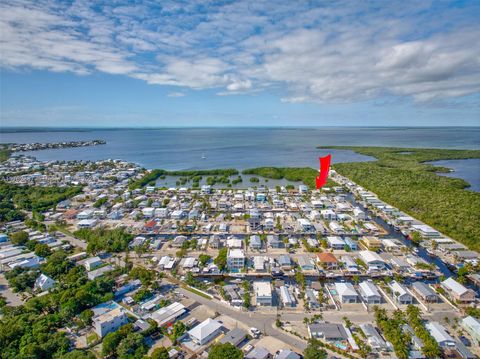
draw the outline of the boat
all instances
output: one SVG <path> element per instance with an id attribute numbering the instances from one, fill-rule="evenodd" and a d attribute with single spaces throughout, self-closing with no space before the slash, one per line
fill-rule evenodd
<path id="1" fill-rule="evenodd" d="M 203 159 L 206 159 L 205 153 L 204 155 L 203 153 L 201 158 Z"/>
<path id="2" fill-rule="evenodd" d="M 429 248 L 427 248 L 426 251 L 429 256 L 434 257 L 436 256 L 434 250 L 433 250 Z"/>

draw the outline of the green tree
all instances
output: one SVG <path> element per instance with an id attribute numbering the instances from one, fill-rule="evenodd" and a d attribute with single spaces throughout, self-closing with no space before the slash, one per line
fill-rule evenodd
<path id="1" fill-rule="evenodd" d="M 155 348 L 150 357 L 152 359 L 169 359 L 169 357 L 168 350 L 164 347 Z"/>
<path id="2" fill-rule="evenodd" d="M 243 359 L 244 357 L 242 351 L 229 342 L 224 344 L 216 344 L 212 346 L 210 350 L 208 355 L 208 359 Z"/>
<path id="3" fill-rule="evenodd" d="M 326 359 L 327 357 L 327 352 L 321 347 L 323 347 L 323 343 L 322 343 L 318 340 L 314 339 L 310 339 L 307 346 L 304 351 L 303 354 L 304 359 Z"/>
<path id="4" fill-rule="evenodd" d="M 227 263 L 227 259 L 228 249 L 226 248 L 221 248 L 217 256 L 214 260 L 214 262 L 218 267 L 220 271 L 222 271 L 226 269 Z"/>
<path id="5" fill-rule="evenodd" d="M 23 231 L 18 231 L 20 232 L 16 232 L 10 235 L 10 241 L 15 245 L 25 245 L 28 240 L 29 236 L 27 232 Z"/>
<path id="6" fill-rule="evenodd" d="M 49 256 L 52 252 L 50 248 L 47 244 L 37 243 L 35 246 L 35 247 L 34 251 L 37 256 L 45 258 Z"/>
<path id="7" fill-rule="evenodd" d="M 112 355 L 116 353 L 116 349 L 120 343 L 121 339 L 122 341 L 122 336 L 117 332 L 111 332 L 106 335 L 103 339 L 102 344 L 102 355 L 104 356 L 108 356 Z"/>

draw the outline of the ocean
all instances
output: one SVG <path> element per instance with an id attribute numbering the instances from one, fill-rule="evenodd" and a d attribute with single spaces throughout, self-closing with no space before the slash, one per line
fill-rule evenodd
<path id="1" fill-rule="evenodd" d="M 317 150 L 316 146 L 350 145 L 367 146 L 385 146 L 427 148 L 480 149 L 480 127 L 468 128 L 392 128 L 378 127 L 374 128 L 328 127 L 324 128 L 172 128 L 150 129 L 99 129 L 61 130 L 31 129 L 27 131 L 18 129 L 0 129 L 0 143 L 56 142 L 101 139 L 108 141 L 106 145 L 85 147 L 47 150 L 23 153 L 45 161 L 54 160 L 84 160 L 121 159 L 137 163 L 147 168 L 160 168 L 170 170 L 193 169 L 230 168 L 242 169 L 263 166 L 299 166 L 318 167 L 318 157 L 331 153 L 333 163 L 371 160 L 370 157 L 343 150 Z M 468 181 L 477 180 L 480 186 L 480 179 L 474 174 L 478 168 L 474 165 L 470 176 L 462 177 Z"/>

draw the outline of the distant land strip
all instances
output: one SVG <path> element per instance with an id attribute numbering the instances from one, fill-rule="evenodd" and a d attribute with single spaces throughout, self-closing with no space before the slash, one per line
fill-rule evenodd
<path id="1" fill-rule="evenodd" d="M 480 210 L 480 193 L 464 190 L 470 185 L 462 179 L 439 176 L 437 172 L 449 172 L 447 168 L 425 163 L 430 161 L 480 158 L 480 150 L 423 149 L 415 148 L 381 147 L 329 146 L 321 146 L 322 149 L 334 149 L 351 150 L 364 155 L 375 157 L 378 161 L 347 163 L 338 163 L 332 166 L 335 170 L 368 190 L 372 191 L 382 200 L 396 207 L 402 211 L 422 221 L 474 250 L 480 250 L 480 228 L 478 217 Z"/>

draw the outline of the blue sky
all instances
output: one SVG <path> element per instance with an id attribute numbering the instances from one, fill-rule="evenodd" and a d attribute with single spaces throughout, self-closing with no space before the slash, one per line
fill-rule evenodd
<path id="1" fill-rule="evenodd" d="M 165 126 L 429 126 L 443 125 L 480 126 L 480 1 L 323 1 L 319 2 L 267 1 L 118 1 L 113 2 L 4 0 L 0 5 L 0 126 L 104 126 L 108 127 Z"/>

